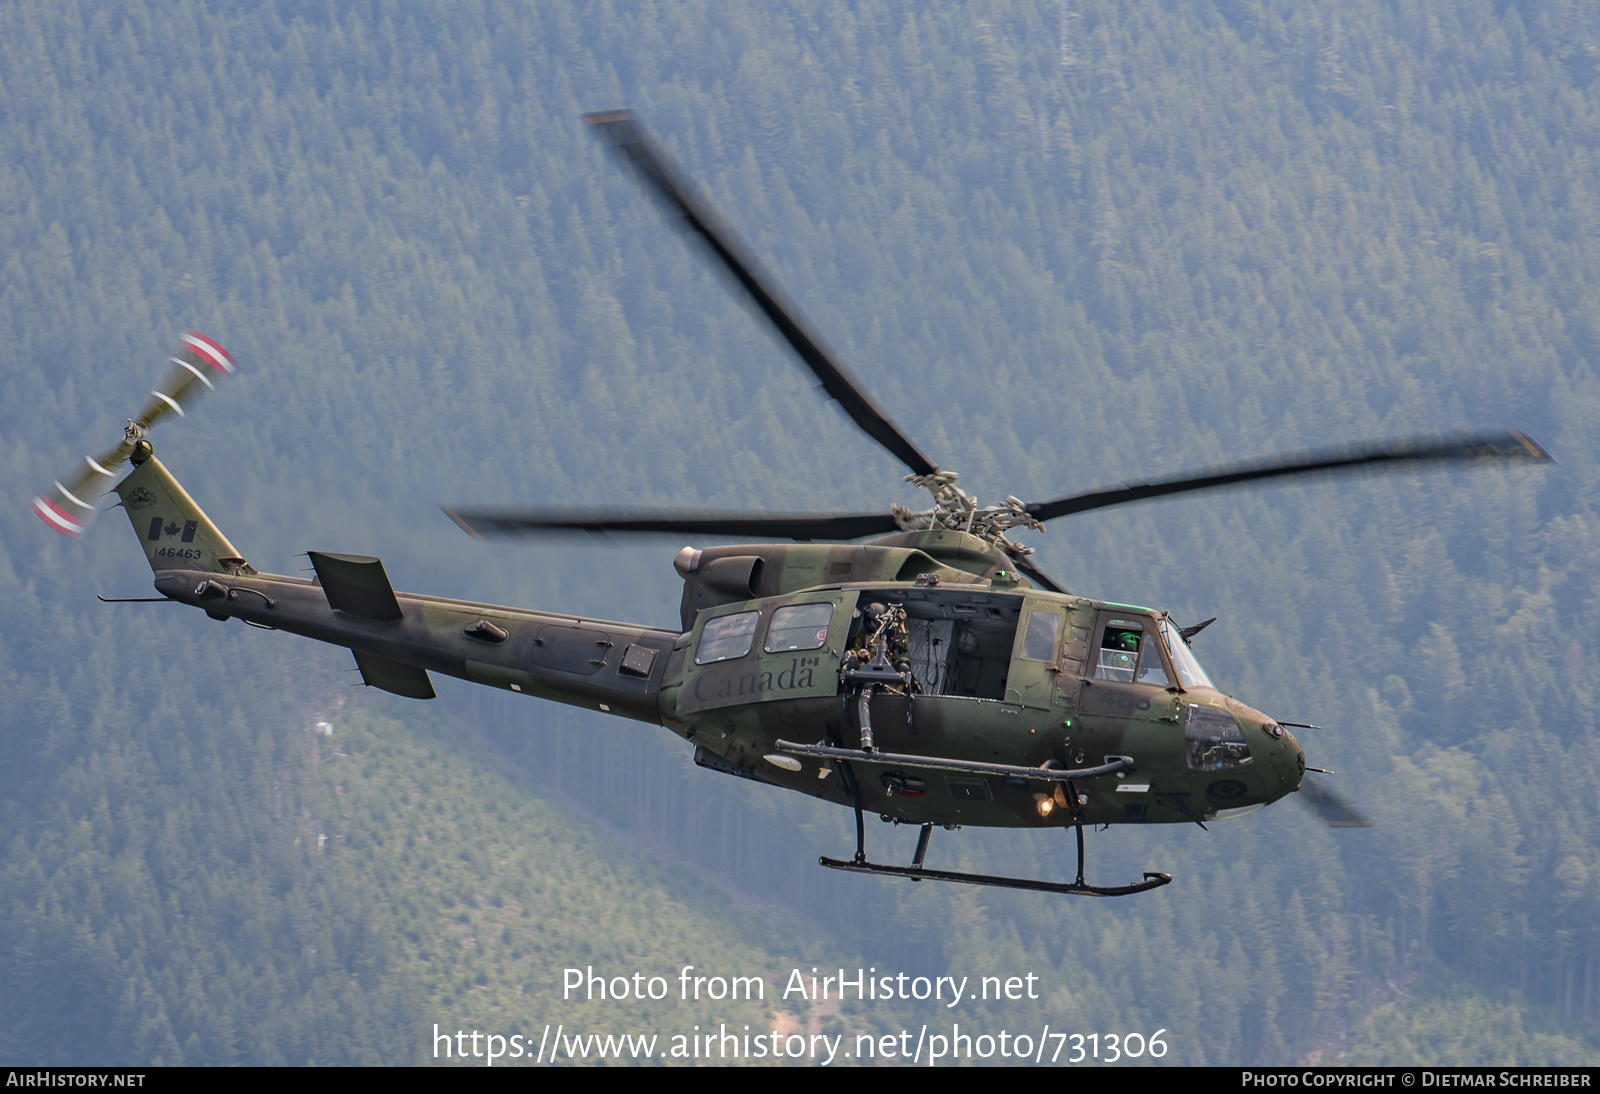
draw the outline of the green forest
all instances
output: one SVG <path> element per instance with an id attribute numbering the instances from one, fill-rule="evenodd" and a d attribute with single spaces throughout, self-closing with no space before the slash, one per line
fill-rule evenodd
<path id="1" fill-rule="evenodd" d="M 0 1060 L 10 1065 L 435 1063 L 440 1031 L 685 1033 L 695 1026 L 874 1036 L 943 1025 L 1166 1037 L 1165 1064 L 1600 1063 L 1600 392 L 1600 9 L 1574 0 L 1290 0 L 769 3 L 94 3 L 17 0 L 0 7 L 0 433 L 8 480 L 0 555 Z M 1113 881 L 1168 870 L 1170 887 L 1110 902 L 841 875 L 815 862 L 852 849 L 848 811 L 695 767 L 684 743 L 662 730 L 438 679 L 431 704 L 363 689 L 349 653 L 163 605 L 96 601 L 155 594 L 121 512 L 73 542 L 33 518 L 28 499 L 118 439 L 188 327 L 226 345 L 240 373 L 152 439 L 161 458 L 257 569 L 297 574 L 309 549 L 380 555 L 399 589 L 675 627 L 680 540 L 476 542 L 439 512 L 440 503 L 872 511 L 920 503 L 895 462 L 851 425 L 580 123 L 583 112 L 630 106 L 906 432 L 984 502 L 1047 497 L 1256 458 L 1397 437 L 1520 428 L 1551 450 L 1556 465 L 1311 478 L 1089 513 L 1027 537 L 1041 566 L 1075 593 L 1217 620 L 1193 647 L 1222 690 L 1305 731 L 1307 756 L 1376 826 L 1333 831 L 1293 798 L 1224 825 L 1112 827 L 1089 835 L 1092 872 Z M 779 997 L 792 968 L 1039 977 L 1035 1001 L 818 1003 Z M 674 976 L 682 966 L 767 978 L 765 1002 L 564 1000 L 563 969 Z M 937 832 L 930 866 L 1056 878 L 1071 876 L 1071 832 Z M 915 833 L 871 823 L 869 848 L 908 860 Z"/>

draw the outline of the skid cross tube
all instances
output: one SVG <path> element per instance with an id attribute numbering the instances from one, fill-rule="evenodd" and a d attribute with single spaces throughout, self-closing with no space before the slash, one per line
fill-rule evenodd
<path id="1" fill-rule="evenodd" d="M 855 861 L 862 863 L 866 862 L 864 846 L 865 836 L 864 816 L 860 799 L 859 787 L 855 779 L 854 774 L 848 762 L 840 762 L 838 766 L 842 782 L 854 808 L 857 842 Z"/>
<path id="2" fill-rule="evenodd" d="M 1082 820 L 1074 819 L 1078 855 L 1076 880 L 1071 884 L 1030 879 L 926 869 L 923 865 L 933 826 L 930 822 L 921 824 L 912 866 L 904 867 L 870 862 L 865 855 L 863 814 L 853 778 L 846 777 L 846 785 L 854 801 L 857 831 L 857 849 L 853 860 L 840 860 L 824 856 L 819 858 L 819 864 L 828 868 L 850 872 L 905 877 L 914 882 L 933 880 L 1072 895 L 1107 897 L 1127 895 L 1150 890 L 1170 883 L 1172 877 L 1167 873 L 1145 872 L 1141 881 L 1126 885 L 1101 887 L 1088 884 L 1085 878 L 1085 849 Z M 840 763 L 841 774 L 849 771 L 849 763 Z"/>

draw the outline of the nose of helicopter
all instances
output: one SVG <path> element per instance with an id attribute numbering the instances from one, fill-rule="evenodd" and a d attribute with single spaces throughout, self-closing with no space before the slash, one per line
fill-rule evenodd
<path id="1" fill-rule="evenodd" d="M 1230 704 L 1234 718 L 1244 732 L 1252 754 L 1266 767 L 1276 778 L 1278 785 L 1270 800 L 1275 800 L 1298 790 L 1305 771 L 1305 755 L 1302 747 L 1290 731 L 1259 711 L 1233 700 Z"/>

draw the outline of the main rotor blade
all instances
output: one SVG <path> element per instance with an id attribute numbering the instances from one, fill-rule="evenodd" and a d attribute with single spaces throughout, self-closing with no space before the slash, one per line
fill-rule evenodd
<path id="1" fill-rule="evenodd" d="M 1034 584 L 1052 592 L 1067 593 L 1066 589 L 1046 574 L 1025 555 L 1011 554 L 1007 553 L 1009 558 L 1018 571 L 1031 579 Z"/>
<path id="2" fill-rule="evenodd" d="M 1319 472 L 1378 467 L 1398 469 L 1404 465 L 1427 462 L 1451 462 L 1488 459 L 1554 462 L 1548 452 L 1525 434 L 1515 431 L 1496 435 L 1470 435 L 1379 443 L 1343 452 L 1309 453 L 1277 461 L 1209 470 L 1196 475 L 1163 481 L 1137 483 L 1026 505 L 1026 511 L 1039 521 L 1158 497 L 1212 489 L 1266 479 Z"/>
<path id="3" fill-rule="evenodd" d="M 750 515 L 719 513 L 671 512 L 647 516 L 617 511 L 592 511 L 542 512 L 530 510 L 488 510 L 466 511 L 447 509 L 443 511 L 468 533 L 482 539 L 484 535 L 571 531 L 586 531 L 594 533 L 674 533 L 736 536 L 757 539 L 848 540 L 898 531 L 894 517 L 887 513 L 849 515 L 789 514 Z"/>
<path id="4" fill-rule="evenodd" d="M 887 414 L 844 368 L 824 350 L 799 317 L 797 310 L 770 288 L 753 260 L 744 255 L 732 232 L 718 222 L 710 209 L 700 203 L 630 111 L 614 111 L 585 114 L 583 120 L 608 140 L 619 156 L 636 170 L 654 194 L 681 217 L 682 225 L 700 237 L 819 381 L 829 397 L 835 399 L 858 426 L 917 475 L 933 474 L 938 468 L 892 423 Z"/>
<path id="5" fill-rule="evenodd" d="M 1306 780 L 1301 782 L 1300 791 L 1306 804 L 1330 827 L 1371 827 L 1373 823 L 1315 780 Z"/>

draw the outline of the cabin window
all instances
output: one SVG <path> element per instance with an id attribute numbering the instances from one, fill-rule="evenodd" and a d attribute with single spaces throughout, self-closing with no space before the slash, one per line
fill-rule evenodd
<path id="1" fill-rule="evenodd" d="M 1052 613 L 1035 610 L 1030 612 L 1021 655 L 1024 659 L 1050 661 L 1054 657 L 1061 620 L 1061 616 Z"/>
<path id="2" fill-rule="evenodd" d="M 1096 670 L 1096 678 L 1129 683 L 1134 682 L 1168 688 L 1172 683 L 1160 653 L 1158 640 L 1145 632 L 1144 621 L 1111 619 L 1103 630 Z"/>
<path id="3" fill-rule="evenodd" d="M 1145 643 L 1141 622 L 1112 619 L 1104 629 L 1096 670 L 1096 678 L 1120 682 L 1133 682 L 1141 651 Z"/>
<path id="4" fill-rule="evenodd" d="M 832 602 L 790 605 L 775 610 L 763 648 L 770 653 L 818 649 L 826 644 L 833 611 Z"/>
<path id="5" fill-rule="evenodd" d="M 1153 685 L 1164 688 L 1172 686 L 1172 681 L 1161 657 L 1157 639 L 1153 635 L 1144 642 L 1136 677 L 1137 683 Z"/>
<path id="6" fill-rule="evenodd" d="M 759 617 L 759 612 L 751 611 L 716 618 L 708 621 L 704 627 L 695 659 L 697 666 L 743 657 L 749 652 Z"/>

